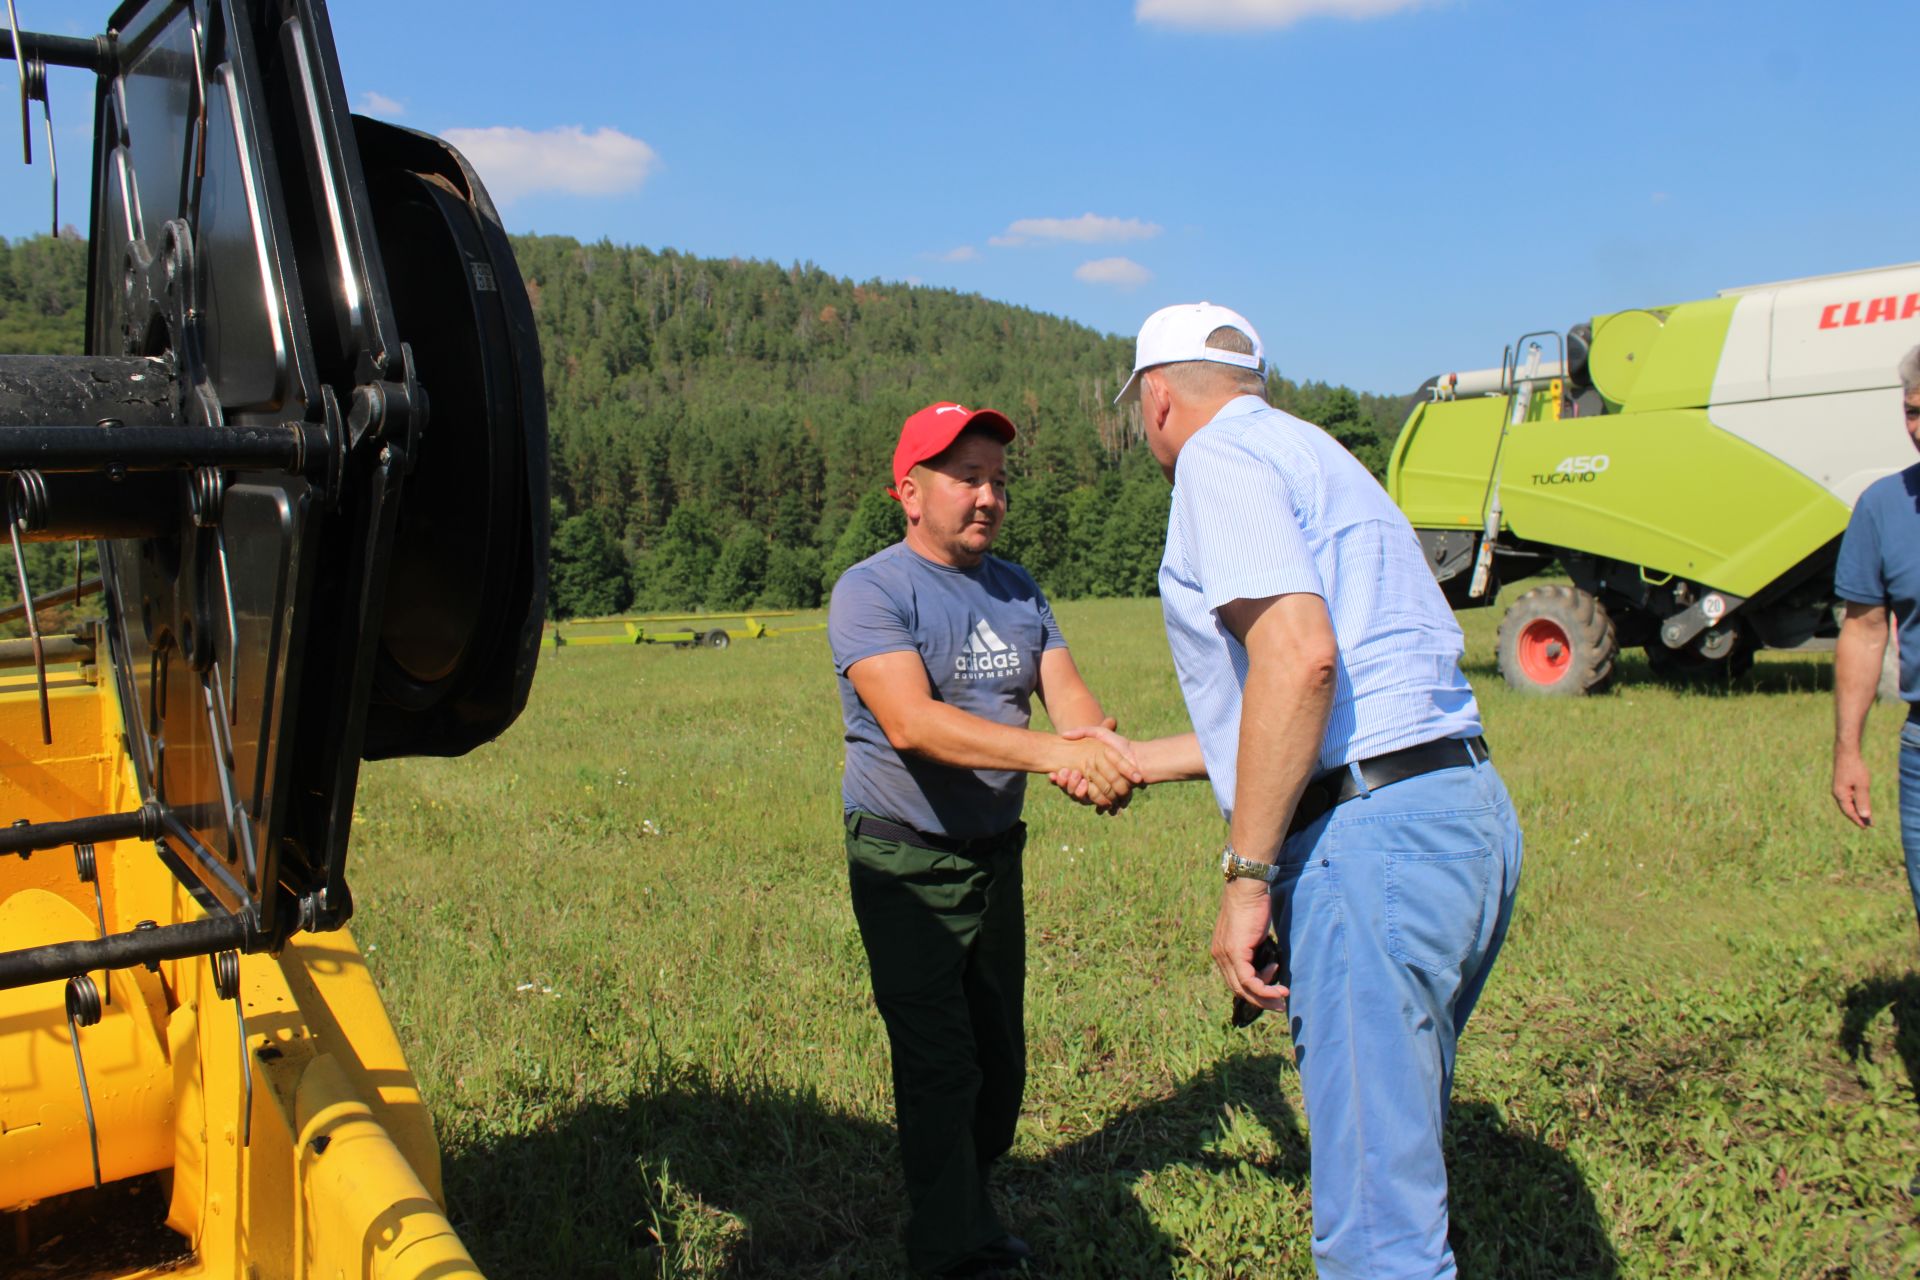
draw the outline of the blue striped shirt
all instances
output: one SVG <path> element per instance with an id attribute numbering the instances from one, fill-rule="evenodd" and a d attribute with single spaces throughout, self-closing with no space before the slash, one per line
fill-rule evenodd
<path id="1" fill-rule="evenodd" d="M 1477 702 L 1459 666 L 1464 646 L 1462 633 L 1428 567 L 1411 526 L 1366 469 L 1324 430 L 1246 395 L 1233 400 L 1187 441 L 1178 455 L 1164 557 L 1157 575 L 1173 660 L 1220 808 L 1231 819 L 1247 653 L 1216 615 L 1225 603 L 1307 592 L 1326 600 L 1338 648 L 1337 680 L 1331 716 L 1318 758 L 1322 771 L 1437 738 L 1481 733 Z"/>

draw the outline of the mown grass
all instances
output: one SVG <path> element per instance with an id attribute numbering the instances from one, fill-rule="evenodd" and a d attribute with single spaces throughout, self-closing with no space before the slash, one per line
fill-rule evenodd
<path id="1" fill-rule="evenodd" d="M 840 721 L 825 636 L 808 634 L 707 651 L 583 647 L 546 655 L 527 715 L 504 739 L 461 761 L 402 761 L 366 770 L 353 852 L 358 931 L 436 1118 L 454 1218 L 482 1267 L 494 1276 L 893 1276 L 901 1198 L 894 1160 L 886 1048 L 847 899 L 839 827 Z M 1456 1245 L 1468 1277 L 1913 1275 L 1920 1261 L 1910 1184 L 1920 1159 L 1920 976 L 1894 818 L 1895 715 L 1881 709 L 1870 729 L 1881 827 L 1854 834 L 1826 798 L 1832 668 L 1825 659 L 1770 657 L 1733 693 L 1675 692 L 1627 659 L 1614 693 L 1585 701 L 1528 700 L 1508 692 L 1492 667 L 1494 611 L 1466 615 L 1469 669 L 1528 838 L 1526 867 L 1511 941 L 1462 1048 L 1450 1138 Z M 1235 1033 L 1203 949 L 1217 900 L 1218 815 L 1204 786 L 1163 787 L 1106 821 L 1037 786 L 1029 799 L 1030 1087 L 1017 1145 L 1001 1180 L 1009 1222 L 1065 1277 L 1311 1275 L 1304 1113 L 1281 1019 Z M 1132 733 L 1185 727 L 1154 601 L 1065 604 L 1058 612 L 1089 681 Z"/>

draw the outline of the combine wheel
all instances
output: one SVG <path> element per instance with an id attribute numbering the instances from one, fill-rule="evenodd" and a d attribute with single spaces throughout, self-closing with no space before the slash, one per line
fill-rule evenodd
<path id="1" fill-rule="evenodd" d="M 1556 696 L 1580 696 L 1604 689 L 1612 677 L 1618 647 L 1614 626 L 1604 606 L 1590 594 L 1569 586 L 1545 586 L 1529 591 L 1509 608 L 1498 630 L 1498 664 L 1508 684 L 1523 691 Z"/>
<path id="2" fill-rule="evenodd" d="M 726 649 L 732 643 L 729 633 L 723 629 L 715 629 L 705 634 L 700 641 L 703 646 L 714 649 Z"/>

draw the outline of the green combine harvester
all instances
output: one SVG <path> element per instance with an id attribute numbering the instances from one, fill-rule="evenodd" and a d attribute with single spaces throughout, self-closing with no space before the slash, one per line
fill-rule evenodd
<path id="1" fill-rule="evenodd" d="M 1573 584 L 1537 586 L 1512 604 L 1499 628 L 1499 666 L 1508 683 L 1527 691 L 1576 696 L 1606 687 L 1622 647 L 1640 646 L 1657 676 L 1689 681 L 1730 679 L 1746 671 L 1758 649 L 1827 649 L 1838 632 L 1832 568 L 1853 503 L 1871 482 L 1916 461 L 1902 422 L 1896 362 L 1920 340 L 1920 263 L 1721 291 L 1712 299 L 1597 316 L 1568 330 L 1522 335 L 1496 368 L 1442 375 L 1423 385 L 1388 463 L 1387 490 L 1413 523 L 1438 581 L 1455 608 L 1489 606 L 1502 586 L 1558 565 Z"/>

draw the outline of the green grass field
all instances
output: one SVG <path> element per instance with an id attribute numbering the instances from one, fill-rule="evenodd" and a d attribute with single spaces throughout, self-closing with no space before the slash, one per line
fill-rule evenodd
<path id="1" fill-rule="evenodd" d="M 708 651 L 596 648 L 545 653 L 530 708 L 507 737 L 463 760 L 394 762 L 365 771 L 354 845 L 356 929 L 434 1112 L 454 1220 L 493 1277 L 893 1276 L 900 1211 L 885 1046 L 847 896 L 839 824 L 840 718 L 825 635 L 811 633 Z M 1636 654 L 1608 695 L 1582 701 L 1527 700 L 1508 691 L 1492 666 L 1494 610 L 1465 615 L 1469 670 L 1528 839 L 1518 913 L 1502 961 L 1463 1044 L 1449 1141 L 1457 1248 L 1467 1277 L 1914 1275 L 1920 1255 L 1910 1184 L 1920 1163 L 1920 992 L 1913 913 L 1901 874 L 1892 768 L 1898 715 L 1883 707 L 1869 728 L 1880 828 L 1854 834 L 1827 799 L 1832 667 L 1826 658 L 1766 657 L 1735 693 L 1676 692 L 1653 683 Z M 1001 1179 L 1007 1222 L 1042 1250 L 1055 1277 L 1311 1275 L 1304 1113 L 1281 1019 L 1234 1032 L 1204 949 L 1217 901 L 1221 823 L 1205 786 L 1158 787 L 1113 820 L 1072 805 L 1040 783 L 1028 802 L 1030 1084 L 1019 1140 Z M 1089 682 L 1132 734 L 1187 727 L 1153 600 L 1062 605 L 1058 613 Z"/>

